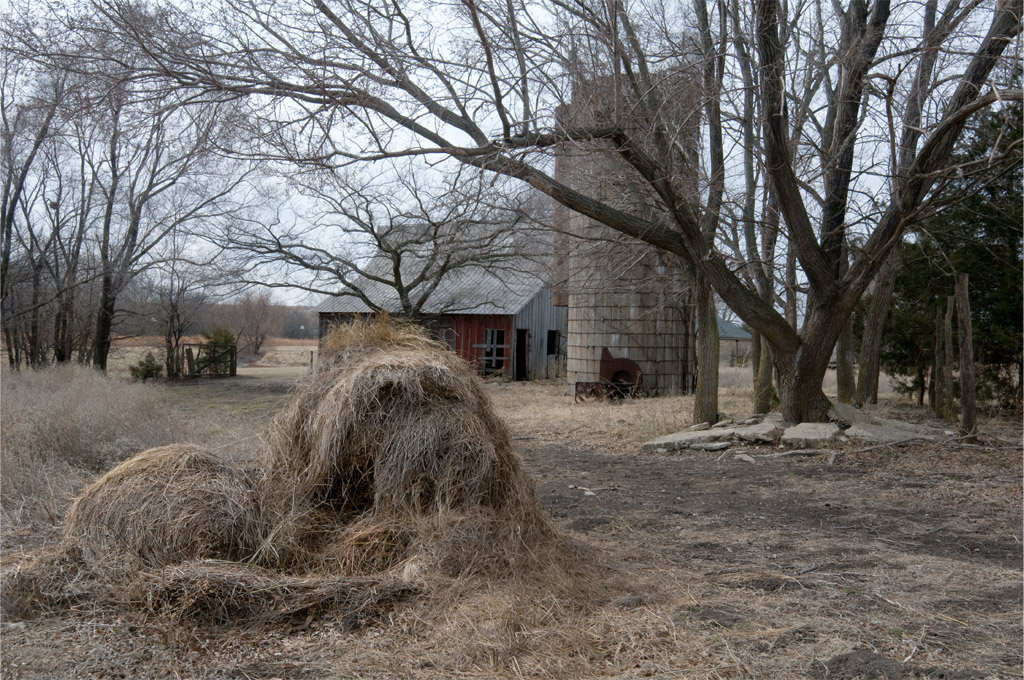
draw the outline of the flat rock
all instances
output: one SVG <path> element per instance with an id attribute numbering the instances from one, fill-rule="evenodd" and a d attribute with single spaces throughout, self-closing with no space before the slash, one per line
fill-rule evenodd
<path id="1" fill-rule="evenodd" d="M 778 438 L 782 431 L 775 423 L 766 421 L 764 422 L 757 422 L 737 428 L 735 432 L 737 438 L 743 441 L 749 442 L 772 443 Z"/>
<path id="2" fill-rule="evenodd" d="M 693 444 L 711 442 L 730 438 L 734 434 L 734 429 L 721 429 L 713 430 L 709 429 L 701 431 L 684 431 L 663 436 L 643 444 L 642 451 L 655 451 L 660 448 L 671 450 L 689 449 Z"/>
<path id="3" fill-rule="evenodd" d="M 727 449 L 733 444 L 729 441 L 716 441 L 714 442 L 692 443 L 689 448 L 697 450 L 712 451 L 719 451 Z"/>
<path id="4" fill-rule="evenodd" d="M 829 415 L 835 419 L 852 424 L 843 434 L 850 439 L 872 443 L 891 443 L 916 439 L 937 439 L 942 437 L 941 431 L 931 427 L 884 418 L 842 403 L 834 403 Z"/>
<path id="5" fill-rule="evenodd" d="M 691 426 L 684 431 L 695 432 L 702 431 L 710 429 L 710 424 L 707 422 L 703 422 Z"/>
<path id="6" fill-rule="evenodd" d="M 726 428 L 733 425 L 734 421 L 731 419 L 725 419 L 718 422 L 711 426 L 711 429 L 721 429 Z"/>
<path id="7" fill-rule="evenodd" d="M 834 423 L 802 423 L 785 429 L 780 441 L 784 444 L 796 448 L 803 448 L 819 446 L 838 436 L 840 432 L 839 426 Z"/>

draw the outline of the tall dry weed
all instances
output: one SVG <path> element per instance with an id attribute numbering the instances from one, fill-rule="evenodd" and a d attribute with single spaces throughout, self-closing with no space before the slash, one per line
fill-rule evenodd
<path id="1" fill-rule="evenodd" d="M 174 433 L 163 393 L 158 386 L 125 383 L 82 366 L 61 366 L 38 371 L 7 373 L 3 376 L 0 418 L 0 520 L 6 526 L 32 520 L 57 521 L 71 495 L 80 490 L 88 477 L 142 450 L 174 441 Z"/>

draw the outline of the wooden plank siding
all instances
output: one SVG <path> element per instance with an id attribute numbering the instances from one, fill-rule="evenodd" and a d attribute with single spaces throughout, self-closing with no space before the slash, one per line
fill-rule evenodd
<path id="1" fill-rule="evenodd" d="M 504 348 L 503 363 L 501 373 L 505 375 L 511 375 L 514 340 L 514 332 L 513 317 L 509 315 L 452 315 L 455 325 L 456 343 L 455 352 L 477 370 L 483 370 L 484 349 L 480 346 L 485 342 L 485 330 L 492 329 L 503 331 L 505 337 L 504 344 L 509 346 Z"/>
<path id="2" fill-rule="evenodd" d="M 557 376 L 549 374 L 548 354 L 564 354 L 564 346 L 567 330 L 568 309 L 554 306 L 553 292 L 551 288 L 544 288 L 515 316 L 514 325 L 516 329 L 526 329 L 528 333 L 528 355 L 527 380 L 552 379 Z M 548 331 L 557 330 L 561 346 L 556 348 L 547 347 Z"/>

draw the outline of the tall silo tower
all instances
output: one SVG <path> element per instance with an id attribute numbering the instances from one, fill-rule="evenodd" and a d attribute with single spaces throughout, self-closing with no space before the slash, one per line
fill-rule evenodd
<path id="1" fill-rule="evenodd" d="M 563 283 L 556 300 L 568 306 L 567 349 L 567 376 L 569 384 L 601 382 L 602 351 L 607 348 L 613 358 L 627 358 L 637 363 L 643 375 L 643 386 L 648 393 L 665 394 L 692 391 L 695 377 L 695 317 L 692 293 L 680 258 L 613 230 L 577 212 L 558 205 L 555 212 L 556 230 L 569 236 L 558 239 L 555 276 Z M 594 143 L 562 146 L 556 158 L 556 178 L 569 186 L 627 212 L 657 220 L 656 203 L 643 179 L 610 147 Z M 685 69 L 664 76 L 659 91 L 662 100 L 661 119 L 669 123 L 679 155 L 675 164 L 680 175 L 677 185 L 696 189 L 696 149 L 699 119 L 699 76 Z M 611 79 L 601 77 L 578 87 L 572 102 L 559 110 L 561 125 L 579 127 L 611 120 L 618 114 L 620 124 L 641 139 L 652 123 L 620 112 L 635 109 L 624 96 L 616 106 Z"/>

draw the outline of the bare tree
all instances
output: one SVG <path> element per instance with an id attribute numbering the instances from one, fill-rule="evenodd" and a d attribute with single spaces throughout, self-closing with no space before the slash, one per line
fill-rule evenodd
<path id="1" fill-rule="evenodd" d="M 559 0 L 537 7 L 517 2 L 463 2 L 451 10 L 442 32 L 433 30 L 429 7 L 378 4 L 361 0 L 314 0 L 308 13 L 280 13 L 259 0 L 229 0 L 226 12 L 210 17 L 187 17 L 171 9 L 159 32 L 140 22 L 116 0 L 97 5 L 129 41 L 147 46 L 146 74 L 172 78 L 182 86 L 238 95 L 310 133 L 304 161 L 335 164 L 407 155 L 439 155 L 524 181 L 563 204 L 613 228 L 680 256 L 711 283 L 722 299 L 769 343 L 784 416 L 795 421 L 825 419 L 829 405 L 820 388 L 835 343 L 854 307 L 909 224 L 921 216 L 937 173 L 942 169 L 967 119 L 976 111 L 1021 93 L 992 87 L 988 76 L 1020 29 L 1021 0 L 1001 1 L 993 13 L 979 2 L 951 2 L 931 21 L 935 4 L 894 10 L 887 0 L 858 0 L 814 14 L 804 4 L 786 9 L 776 0 L 755 3 L 756 89 L 763 128 L 763 148 L 756 151 L 809 289 L 801 332 L 732 270 L 704 233 L 705 211 L 715 204 L 684 186 L 671 130 L 676 122 L 663 114 L 656 81 L 679 57 L 678 33 L 658 8 Z M 557 24 L 550 18 L 565 15 L 587 26 L 586 41 L 604 40 L 591 61 L 611 66 L 652 124 L 640 134 L 609 119 L 582 126 L 558 126 L 554 112 L 571 90 L 566 55 L 573 23 Z M 611 145 L 657 202 L 650 213 L 638 214 L 559 182 L 549 172 L 543 151 L 565 143 Z M 811 83 L 814 120 L 795 139 L 788 121 L 796 82 L 802 95 Z M 887 194 L 867 202 L 868 180 L 880 155 L 888 181 Z M 863 246 L 844 270 L 842 256 L 851 223 L 864 232 Z M 878 78 L 895 82 L 893 107 L 878 107 L 871 85 Z M 839 50 L 803 48 L 830 35 L 839 31 Z M 830 56 L 818 64 L 798 58 L 815 52 Z"/>
<path id="2" fill-rule="evenodd" d="M 255 354 L 259 353 L 275 320 L 275 312 L 272 294 L 266 289 L 258 291 L 250 289 L 237 298 L 233 304 L 235 321 L 233 325 L 238 342 L 239 351 Z"/>
<path id="3" fill-rule="evenodd" d="M 246 282 L 265 286 L 296 288 L 319 294 L 355 298 L 370 311 L 384 311 L 414 318 L 426 313 L 443 281 L 452 273 L 479 267 L 494 271 L 519 268 L 533 256 L 549 256 L 551 250 L 528 234 L 515 231 L 517 226 L 528 222 L 521 202 L 494 188 L 496 179 L 463 167 L 448 177 L 435 172 L 430 180 L 411 163 L 384 164 L 373 174 L 314 171 L 291 178 L 302 199 L 290 201 L 291 218 L 231 220 L 216 239 L 233 250 Z"/>
<path id="4" fill-rule="evenodd" d="M 236 129 L 238 106 L 212 98 L 195 97 L 166 82 L 140 82 L 125 71 L 140 53 L 102 31 L 85 34 L 60 31 L 60 20 L 40 10 L 38 15 L 10 15 L 4 35 L 9 54 L 41 74 L 49 105 L 38 110 L 33 134 L 21 133 L 21 151 L 14 153 L 15 143 L 6 144 L 5 172 L 8 178 L 4 199 L 4 277 L 13 251 L 27 268 L 35 291 L 25 303 L 33 338 L 38 328 L 37 318 L 44 305 L 55 304 L 52 345 L 57 361 L 69 361 L 77 331 L 71 324 L 81 306 L 80 288 L 94 280 L 98 282 L 91 359 L 95 366 L 105 370 L 117 311 L 117 299 L 134 278 L 157 261 L 157 247 L 169 235 L 195 224 L 213 222 L 239 209 L 237 193 L 250 165 L 225 158 L 220 150 Z M 18 139 L 19 102 L 32 100 L 33 90 L 14 81 L 19 90 L 4 93 L 4 116 L 18 109 L 8 130 L 11 140 Z M 137 21 L 155 20 L 138 12 Z M 18 315 L 5 313 L 5 321 Z M 86 261 L 95 267 L 83 270 Z"/>

